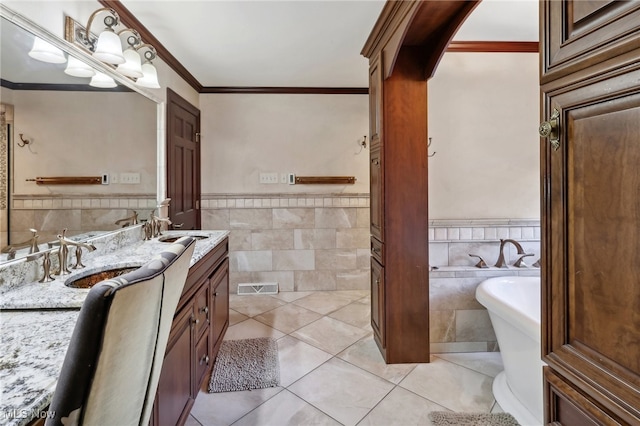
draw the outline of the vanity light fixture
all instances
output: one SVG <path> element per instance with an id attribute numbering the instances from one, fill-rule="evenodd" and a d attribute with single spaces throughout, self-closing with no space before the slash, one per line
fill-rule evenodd
<path id="1" fill-rule="evenodd" d="M 154 47 L 148 44 L 144 44 L 138 48 L 138 52 L 144 48 L 148 49 L 143 54 L 145 61 L 141 68 L 144 75 L 136 80 L 136 84 L 142 87 L 149 88 L 160 88 L 158 80 L 157 71 L 155 67 L 150 61 L 157 57 L 157 53 Z"/>
<path id="2" fill-rule="evenodd" d="M 92 67 L 81 61 L 73 56 L 69 55 L 67 66 L 64 71 L 67 74 L 76 77 L 93 77 L 96 72 Z"/>
<path id="3" fill-rule="evenodd" d="M 116 69 L 117 71 L 126 76 L 133 78 L 138 78 L 143 77 L 141 62 L 141 58 L 137 50 L 141 44 L 141 38 L 138 32 L 135 30 L 126 28 L 117 33 L 120 37 L 123 33 L 128 32 L 132 34 L 127 37 L 127 43 L 129 46 L 124 52 L 125 63 L 119 65 Z"/>
<path id="4" fill-rule="evenodd" d="M 48 42 L 36 36 L 31 50 L 29 51 L 28 55 L 33 58 L 40 61 L 49 63 L 60 64 L 65 63 L 67 59 L 66 58 L 62 50 L 54 46 Z"/>
<path id="5" fill-rule="evenodd" d="M 100 88 L 113 88 L 117 86 L 117 85 L 113 78 L 101 72 L 97 72 L 92 78 L 89 84 L 90 86 Z"/>
<path id="6" fill-rule="evenodd" d="M 116 11 L 110 8 L 101 8 L 92 13 L 86 28 L 70 17 L 66 15 L 65 30 L 65 39 L 69 42 L 81 47 L 91 53 L 93 57 L 112 67 L 114 71 L 134 81 L 137 85 L 147 88 L 160 88 L 156 67 L 150 62 L 157 57 L 157 51 L 152 45 L 144 43 L 138 31 L 134 29 L 125 28 L 116 33 L 115 29 L 120 23 L 120 19 Z M 106 28 L 99 36 L 89 31 L 94 19 L 100 12 L 108 12 L 109 14 L 104 21 Z M 123 44 L 122 40 L 126 40 L 126 50 L 122 50 Z M 121 38 L 126 32 L 126 38 Z"/>
<path id="7" fill-rule="evenodd" d="M 93 47 L 92 51 L 95 58 L 103 62 L 116 65 L 125 63 L 125 60 L 122 49 L 122 45 L 119 37 L 115 32 L 113 28 L 119 24 L 119 16 L 116 11 L 110 8 L 101 8 L 92 13 L 86 27 L 86 37 L 88 41 L 92 38 L 89 35 L 94 18 L 101 12 L 108 12 L 109 14 L 104 19 L 105 29 L 100 33 L 98 38 Z"/>

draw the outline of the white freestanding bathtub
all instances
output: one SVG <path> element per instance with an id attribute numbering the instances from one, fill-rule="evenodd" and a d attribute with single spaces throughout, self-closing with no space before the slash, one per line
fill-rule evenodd
<path id="1" fill-rule="evenodd" d="M 494 277 L 483 281 L 476 289 L 476 299 L 487 308 L 499 345 L 504 366 L 504 370 L 496 376 L 493 385 L 494 397 L 500 406 L 515 417 L 522 426 L 543 425 L 543 379 L 540 343 L 541 328 L 540 323 L 541 312 L 540 289 L 540 277 Z"/>

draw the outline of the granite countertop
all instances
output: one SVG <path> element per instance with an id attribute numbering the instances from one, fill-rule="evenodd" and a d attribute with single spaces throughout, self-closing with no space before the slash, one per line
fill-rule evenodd
<path id="1" fill-rule="evenodd" d="M 38 416 L 39 411 L 45 409 L 51 400 L 70 338 L 82 304 L 89 290 L 68 288 L 64 283 L 70 279 L 122 266 L 140 266 L 167 247 L 168 243 L 160 242 L 157 238 L 149 241 L 141 241 L 102 256 L 97 255 L 85 261 L 87 267 L 47 283 L 27 283 L 0 294 L 0 344 L 2 348 L 0 355 L 0 425 L 25 425 Z M 167 231 L 164 235 L 192 235 L 209 237 L 197 240 L 191 263 L 191 267 L 206 254 L 224 240 L 228 231 Z"/>
<path id="2" fill-rule="evenodd" d="M 91 253 L 94 257 L 89 260 L 83 254 L 83 260 L 87 267 L 82 269 L 72 270 L 70 274 L 60 277 L 54 276 L 55 280 L 44 283 L 34 282 L 26 283 L 16 288 L 0 294 L 0 310 L 19 309 L 80 308 L 89 290 L 68 287 L 65 283 L 94 273 L 122 267 L 138 267 L 148 261 L 152 256 L 168 247 L 169 243 L 159 241 L 157 237 L 147 241 L 140 241 L 114 252 L 102 255 L 97 250 Z M 228 231 L 165 231 L 162 236 L 183 235 L 205 236 L 209 238 L 195 240 L 196 244 L 191 263 L 193 265 L 218 244 L 228 235 Z"/>

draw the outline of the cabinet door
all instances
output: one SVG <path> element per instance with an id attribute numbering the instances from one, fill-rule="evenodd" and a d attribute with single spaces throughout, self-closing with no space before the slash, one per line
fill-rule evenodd
<path id="1" fill-rule="evenodd" d="M 546 82 L 617 56 L 636 48 L 640 40 L 640 34 L 637 30 L 640 19 L 640 2 L 601 0 L 593 1 L 570 0 L 566 1 L 545 1 L 540 15 L 545 17 L 544 21 L 543 68 L 543 81 Z M 637 62 L 637 56 L 630 59 Z"/>
<path id="2" fill-rule="evenodd" d="M 640 424 L 640 317 L 638 309 L 640 300 L 640 265 L 637 259 L 640 252 L 640 142 L 640 63 L 631 68 L 627 67 L 567 86 L 565 81 L 542 86 L 548 117 L 552 108 L 560 111 L 560 144 L 557 150 L 545 141 L 544 150 L 545 156 L 544 167 L 545 185 L 543 201 L 544 303 L 543 351 L 547 363 L 588 397 L 605 407 L 624 424 Z M 552 412 L 550 421 L 557 414 Z"/>
<path id="3" fill-rule="evenodd" d="M 382 152 L 382 148 L 378 146 L 370 150 L 370 231 L 372 235 L 382 242 L 384 242 L 384 231 L 383 227 L 384 219 L 384 174 Z"/>
<path id="4" fill-rule="evenodd" d="M 216 349 L 221 342 L 229 322 L 229 263 L 227 258 L 225 260 L 211 279 L 211 293 L 212 301 L 211 306 L 213 311 L 212 316 L 211 334 L 212 338 L 211 345 Z"/>
<path id="5" fill-rule="evenodd" d="M 370 65 L 369 86 L 369 100 L 370 146 L 373 147 L 379 144 L 381 141 L 380 137 L 382 129 L 382 104 L 383 100 L 382 83 L 382 72 L 380 60 L 378 55 L 378 58 L 372 61 Z"/>
<path id="6" fill-rule="evenodd" d="M 384 280 L 384 269 L 376 260 L 372 259 L 371 262 L 371 323 L 377 343 L 382 349 L 386 346 L 385 338 L 384 322 L 385 316 L 385 303 Z"/>
<path id="7" fill-rule="evenodd" d="M 188 303 L 178 314 L 174 319 L 171 334 L 169 338 L 167 349 L 159 382 L 155 404 L 156 408 L 155 420 L 157 425 L 173 426 L 184 423 L 195 400 L 193 394 L 194 381 L 193 360 L 195 356 L 193 341 L 193 326 L 195 322 L 195 315 L 193 303 Z"/>

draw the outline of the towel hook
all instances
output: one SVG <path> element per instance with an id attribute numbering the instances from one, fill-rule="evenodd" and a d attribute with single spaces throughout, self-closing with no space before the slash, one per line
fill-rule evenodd
<path id="1" fill-rule="evenodd" d="M 23 136 L 23 133 L 20 133 L 19 135 L 20 139 L 22 142 L 22 144 L 19 143 L 21 142 L 17 142 L 17 144 L 19 147 L 23 147 L 30 144 L 31 141 L 29 139 L 25 139 Z"/>
<path id="2" fill-rule="evenodd" d="M 367 141 L 367 137 L 365 134 L 362 141 L 358 141 L 358 145 L 360 146 L 360 150 L 353 155 L 357 155 L 361 153 L 363 149 L 367 148 L 367 144 L 366 139 Z"/>
<path id="3" fill-rule="evenodd" d="M 429 148 L 431 146 L 432 142 L 432 137 L 429 137 L 428 140 L 427 148 Z M 434 157 L 436 153 L 435 151 L 431 154 L 428 153 L 428 149 L 427 152 L 427 154 L 429 158 Z"/>

